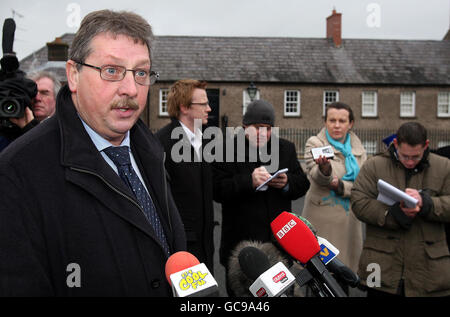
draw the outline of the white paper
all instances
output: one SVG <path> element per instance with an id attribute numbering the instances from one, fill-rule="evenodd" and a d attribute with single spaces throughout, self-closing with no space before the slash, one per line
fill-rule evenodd
<path id="1" fill-rule="evenodd" d="M 418 202 L 418 200 L 410 196 L 404 192 L 384 181 L 379 178 L 377 186 L 379 192 L 377 200 L 382 202 L 390 206 L 397 202 L 404 201 L 406 207 L 411 208 L 415 207 Z"/>
<path id="2" fill-rule="evenodd" d="M 327 158 L 332 158 L 334 157 L 334 153 L 333 148 L 329 145 L 327 146 L 316 148 L 312 148 L 311 151 L 314 160 L 317 160 L 320 156 L 324 156 Z"/>
<path id="3" fill-rule="evenodd" d="M 273 179 L 277 177 L 278 177 L 279 174 L 284 173 L 288 171 L 288 168 L 283 169 L 279 170 L 275 173 L 267 180 L 262 184 L 256 188 L 256 191 L 266 191 L 268 189 L 268 185 L 265 185 Z"/>

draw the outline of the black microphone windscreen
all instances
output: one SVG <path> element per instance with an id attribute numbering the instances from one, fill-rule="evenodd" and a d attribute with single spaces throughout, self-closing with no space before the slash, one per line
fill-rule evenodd
<path id="1" fill-rule="evenodd" d="M 238 256 L 239 264 L 243 272 L 246 276 L 252 280 L 256 280 L 259 276 L 271 267 L 269 260 L 266 254 L 260 250 L 254 247 L 248 246 L 241 250 Z"/>
<path id="2" fill-rule="evenodd" d="M 233 296 L 242 297 L 251 297 L 253 296 L 249 290 L 250 284 L 251 286 L 255 279 L 250 279 L 243 271 L 239 262 L 239 255 L 243 249 L 250 246 L 259 249 L 265 254 L 266 254 L 269 260 L 270 267 L 279 262 L 281 262 L 289 267 L 291 262 L 289 258 L 270 242 L 262 243 L 264 242 L 244 240 L 239 243 L 233 250 L 228 262 L 228 270 L 227 279 L 228 287 L 234 292 Z"/>
<path id="3" fill-rule="evenodd" d="M 10 18 L 6 18 L 4 22 L 3 29 L 2 46 L 3 50 L 3 54 L 9 53 L 13 53 L 14 33 L 15 33 L 16 25 L 13 19 Z"/>

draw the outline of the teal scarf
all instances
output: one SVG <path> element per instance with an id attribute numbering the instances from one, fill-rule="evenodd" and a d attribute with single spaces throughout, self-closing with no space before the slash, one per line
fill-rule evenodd
<path id="1" fill-rule="evenodd" d="M 354 181 L 356 178 L 360 170 L 356 159 L 352 153 L 350 138 L 350 134 L 348 132 L 344 143 L 337 141 L 330 137 L 326 129 L 326 136 L 329 143 L 343 154 L 345 158 L 345 163 L 346 173 L 343 177 L 342 180 Z"/>

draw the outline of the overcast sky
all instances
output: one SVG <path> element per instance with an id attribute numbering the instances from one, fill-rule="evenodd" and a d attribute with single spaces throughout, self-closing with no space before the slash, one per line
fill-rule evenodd
<path id="1" fill-rule="evenodd" d="M 16 11 L 15 19 L 17 26 L 14 48 L 19 58 L 22 59 L 64 33 L 75 33 L 82 18 L 89 12 L 100 9 L 130 10 L 140 14 L 150 22 L 156 35 L 247 36 L 302 37 L 321 38 L 326 36 L 325 21 L 334 7 L 342 14 L 342 38 L 441 40 L 449 29 L 450 0 L 274 0 L 132 0 L 39 0 L 0 0 L 0 17 L 3 26 L 4 18 L 13 17 L 12 9 Z"/>

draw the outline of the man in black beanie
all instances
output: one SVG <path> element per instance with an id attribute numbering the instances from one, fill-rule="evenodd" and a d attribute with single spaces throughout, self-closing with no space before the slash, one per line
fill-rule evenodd
<path id="1" fill-rule="evenodd" d="M 243 118 L 243 126 L 249 126 L 253 124 L 264 124 L 270 126 L 274 126 L 275 118 L 275 113 L 272 105 L 268 102 L 264 100 L 256 100 L 248 105 L 247 109 Z"/>
<path id="2" fill-rule="evenodd" d="M 240 146 L 240 132 L 234 138 L 234 149 L 224 148 L 224 152 L 233 150 L 234 156 L 234 161 L 218 162 L 213 163 L 214 187 L 214 200 L 222 204 L 222 230 L 220 250 L 220 262 L 225 267 L 227 278 L 227 291 L 229 296 L 234 296 L 235 292 L 228 287 L 229 283 L 228 278 L 230 271 L 237 268 L 229 267 L 228 262 L 230 255 L 239 242 L 246 240 L 253 240 L 263 242 L 271 241 L 270 223 L 283 211 L 291 211 L 291 202 L 306 194 L 309 187 L 309 182 L 298 161 L 294 143 L 277 137 L 277 133 L 272 133 L 275 122 L 275 112 L 273 107 L 269 102 L 262 100 L 256 100 L 249 104 L 243 119 L 245 138 L 244 147 Z M 287 173 L 282 173 L 257 191 L 257 187 L 263 184 L 276 170 L 288 168 Z M 267 168 L 274 160 L 278 163 L 273 171 Z M 263 160 L 263 153 L 269 153 L 270 161 Z M 274 147 L 270 145 L 275 142 L 279 145 Z"/>

